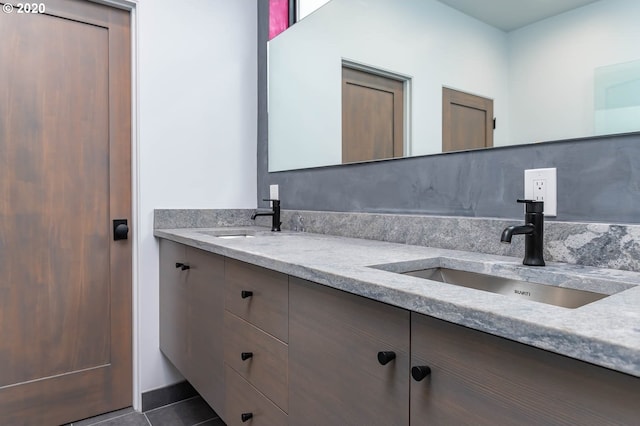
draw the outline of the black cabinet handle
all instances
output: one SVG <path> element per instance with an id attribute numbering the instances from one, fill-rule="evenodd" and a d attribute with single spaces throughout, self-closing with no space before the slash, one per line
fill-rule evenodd
<path id="1" fill-rule="evenodd" d="M 180 268 L 182 271 L 190 269 L 190 266 L 186 264 L 177 262 L 175 265 L 176 268 Z"/>
<path id="2" fill-rule="evenodd" d="M 253 417 L 253 414 L 249 412 L 250 413 L 242 413 L 241 415 L 241 419 L 243 423 L 248 421 L 249 420 Z"/>
<path id="3" fill-rule="evenodd" d="M 391 351 L 379 351 L 377 355 L 378 360 L 381 365 L 385 365 L 396 358 L 396 356 L 395 352 Z"/>
<path id="4" fill-rule="evenodd" d="M 253 294 L 253 292 L 251 291 L 247 291 L 243 290 L 242 292 L 241 290 L 241 297 L 244 299 L 251 297 Z"/>
<path id="5" fill-rule="evenodd" d="M 245 361 L 253 357 L 253 353 L 251 352 L 243 352 L 242 351 L 241 356 L 242 361 Z"/>
<path id="6" fill-rule="evenodd" d="M 425 378 L 431 374 L 431 370 L 430 367 L 426 366 L 414 366 L 411 371 L 411 374 L 414 380 L 419 381 L 423 380 Z"/>

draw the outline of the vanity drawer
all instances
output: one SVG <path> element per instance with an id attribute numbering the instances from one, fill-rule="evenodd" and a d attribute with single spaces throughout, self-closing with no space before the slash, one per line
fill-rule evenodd
<path id="1" fill-rule="evenodd" d="M 225 310 L 224 320 L 225 332 L 225 362 L 283 410 L 288 412 L 288 349 L 287 345 L 249 323 Z"/>
<path id="2" fill-rule="evenodd" d="M 241 262 L 235 260 L 227 259 L 225 271 L 225 308 L 229 311 L 260 328 L 284 342 L 288 342 L 288 276 L 279 272 Z"/>
<path id="3" fill-rule="evenodd" d="M 225 369 L 226 400 L 225 403 L 225 422 L 228 426 L 249 424 L 252 426 L 272 426 L 287 425 L 288 421 L 287 414 L 280 409 L 264 396 L 248 382 L 227 365 Z M 243 422 L 242 415 L 250 414 L 251 418 Z"/>

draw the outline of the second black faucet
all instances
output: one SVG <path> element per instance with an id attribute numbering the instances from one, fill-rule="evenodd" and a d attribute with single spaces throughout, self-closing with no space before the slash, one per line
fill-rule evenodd
<path id="1" fill-rule="evenodd" d="M 255 220 L 256 217 L 261 216 L 272 216 L 272 227 L 271 231 L 276 232 L 281 232 L 280 207 L 280 200 L 270 199 L 265 199 L 262 201 L 268 201 L 272 202 L 272 210 L 268 210 L 258 209 L 252 214 L 251 219 Z"/>

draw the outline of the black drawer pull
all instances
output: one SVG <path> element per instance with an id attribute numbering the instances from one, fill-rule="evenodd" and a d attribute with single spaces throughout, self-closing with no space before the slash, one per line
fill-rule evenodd
<path id="1" fill-rule="evenodd" d="M 253 291 L 247 291 L 243 290 L 242 292 L 241 290 L 241 295 L 242 299 L 245 299 L 250 297 L 253 296 Z"/>
<path id="2" fill-rule="evenodd" d="M 426 366 L 414 366 L 411 371 L 411 374 L 414 380 L 419 381 L 423 380 L 425 378 L 431 374 L 431 370 L 430 367 Z"/>
<path id="3" fill-rule="evenodd" d="M 378 360 L 381 365 L 385 365 L 396 358 L 396 356 L 395 352 L 391 351 L 379 351 L 377 355 Z"/>
<path id="4" fill-rule="evenodd" d="M 253 414 L 251 413 L 242 413 L 241 415 L 241 419 L 243 423 L 248 421 L 249 420 L 253 417 Z"/>
<path id="5" fill-rule="evenodd" d="M 241 356 L 242 361 L 245 361 L 253 357 L 253 353 L 251 352 L 243 352 L 242 351 Z"/>
<path id="6" fill-rule="evenodd" d="M 179 268 L 184 271 L 190 269 L 190 266 L 187 264 L 177 262 L 175 265 L 176 268 Z"/>

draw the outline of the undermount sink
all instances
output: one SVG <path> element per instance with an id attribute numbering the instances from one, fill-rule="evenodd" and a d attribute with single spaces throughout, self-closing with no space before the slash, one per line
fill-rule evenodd
<path id="1" fill-rule="evenodd" d="M 223 239 L 253 238 L 255 237 L 257 231 L 248 230 L 230 229 L 225 230 L 219 230 L 203 231 L 199 231 L 199 233 Z"/>
<path id="2" fill-rule="evenodd" d="M 512 297 L 540 302 L 567 308 L 577 308 L 608 296 L 609 295 L 588 291 L 529 282 L 478 273 L 440 267 L 405 272 L 401 274 L 479 290 L 486 291 Z"/>

